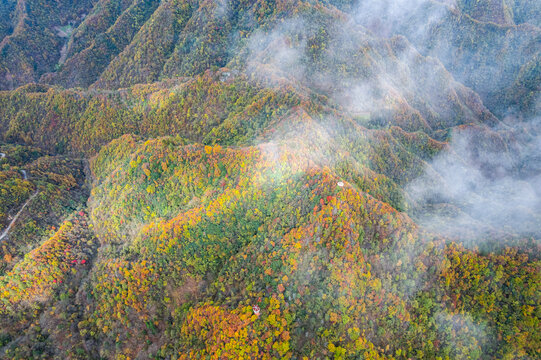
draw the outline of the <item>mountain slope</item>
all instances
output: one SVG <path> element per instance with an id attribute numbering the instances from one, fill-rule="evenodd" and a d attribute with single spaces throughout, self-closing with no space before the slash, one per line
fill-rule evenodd
<path id="1" fill-rule="evenodd" d="M 344 0 L 123 0 L 69 1 L 27 0 L 0 4 L 0 116 L 0 359 L 533 359 L 541 357 L 540 313 L 541 129 L 539 118 L 539 33 L 536 1 Z"/>

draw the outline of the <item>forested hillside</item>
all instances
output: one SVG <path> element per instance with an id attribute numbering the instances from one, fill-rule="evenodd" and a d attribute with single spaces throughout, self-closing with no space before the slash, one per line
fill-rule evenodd
<path id="1" fill-rule="evenodd" d="M 541 7 L 536 1 L 460 0 L 5 0 L 0 5 L 0 359 L 536 359 L 541 357 L 541 96 Z"/>

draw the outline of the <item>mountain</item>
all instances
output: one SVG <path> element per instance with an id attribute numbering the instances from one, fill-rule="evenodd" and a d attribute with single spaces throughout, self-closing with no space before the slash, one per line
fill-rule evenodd
<path id="1" fill-rule="evenodd" d="M 87 1 L 11 0 L 0 3 L 0 359 L 534 359 L 540 357 L 541 212 L 540 7 L 535 1 L 395 0 L 109 0 Z"/>

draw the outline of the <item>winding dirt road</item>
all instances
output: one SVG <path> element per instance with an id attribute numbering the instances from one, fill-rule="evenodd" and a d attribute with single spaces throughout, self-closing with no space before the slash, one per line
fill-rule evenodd
<path id="1" fill-rule="evenodd" d="M 36 190 L 27 200 L 23 205 L 21 208 L 13 218 L 6 229 L 3 232 L 0 236 L 0 241 L 2 240 L 9 235 L 9 232 L 11 228 L 17 220 L 18 218 L 29 202 L 39 194 L 39 190 Z M 28 178 L 27 174 L 25 170 L 20 170 L 23 176 L 24 180 L 28 180 Z M 0 158 L 3 158 L 7 155 L 4 153 L 0 153 Z"/>
<path id="2" fill-rule="evenodd" d="M 3 240 L 5 237 L 9 235 L 9 231 L 20 215 L 29 202 L 39 194 L 39 190 L 36 190 L 24 204 L 11 221 L 8 226 L 0 236 L 0 240 Z"/>

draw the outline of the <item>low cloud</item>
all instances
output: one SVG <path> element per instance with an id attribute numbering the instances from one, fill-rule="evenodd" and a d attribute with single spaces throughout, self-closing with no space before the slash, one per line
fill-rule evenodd
<path id="1" fill-rule="evenodd" d="M 473 127 L 455 131 L 447 149 L 440 154 L 431 162 L 422 176 L 416 179 L 407 186 L 406 190 L 416 210 L 417 222 L 433 231 L 452 238 L 458 238 L 465 242 L 477 240 L 491 236 L 539 236 L 541 219 L 541 158 L 539 151 L 541 144 L 541 135 L 537 130 L 539 126 L 539 119 L 514 128 L 503 125 L 496 129 Z"/>
<path id="2" fill-rule="evenodd" d="M 293 42 L 294 35 L 302 34 L 305 27 L 303 19 L 289 19 L 278 25 L 272 30 L 268 32 L 262 31 L 256 31 L 251 37 L 248 42 L 248 49 L 247 72 L 258 80 L 267 81 L 272 81 L 279 77 L 284 79 L 301 81 L 305 76 L 305 69 L 302 60 L 305 44 L 302 36 Z"/>

